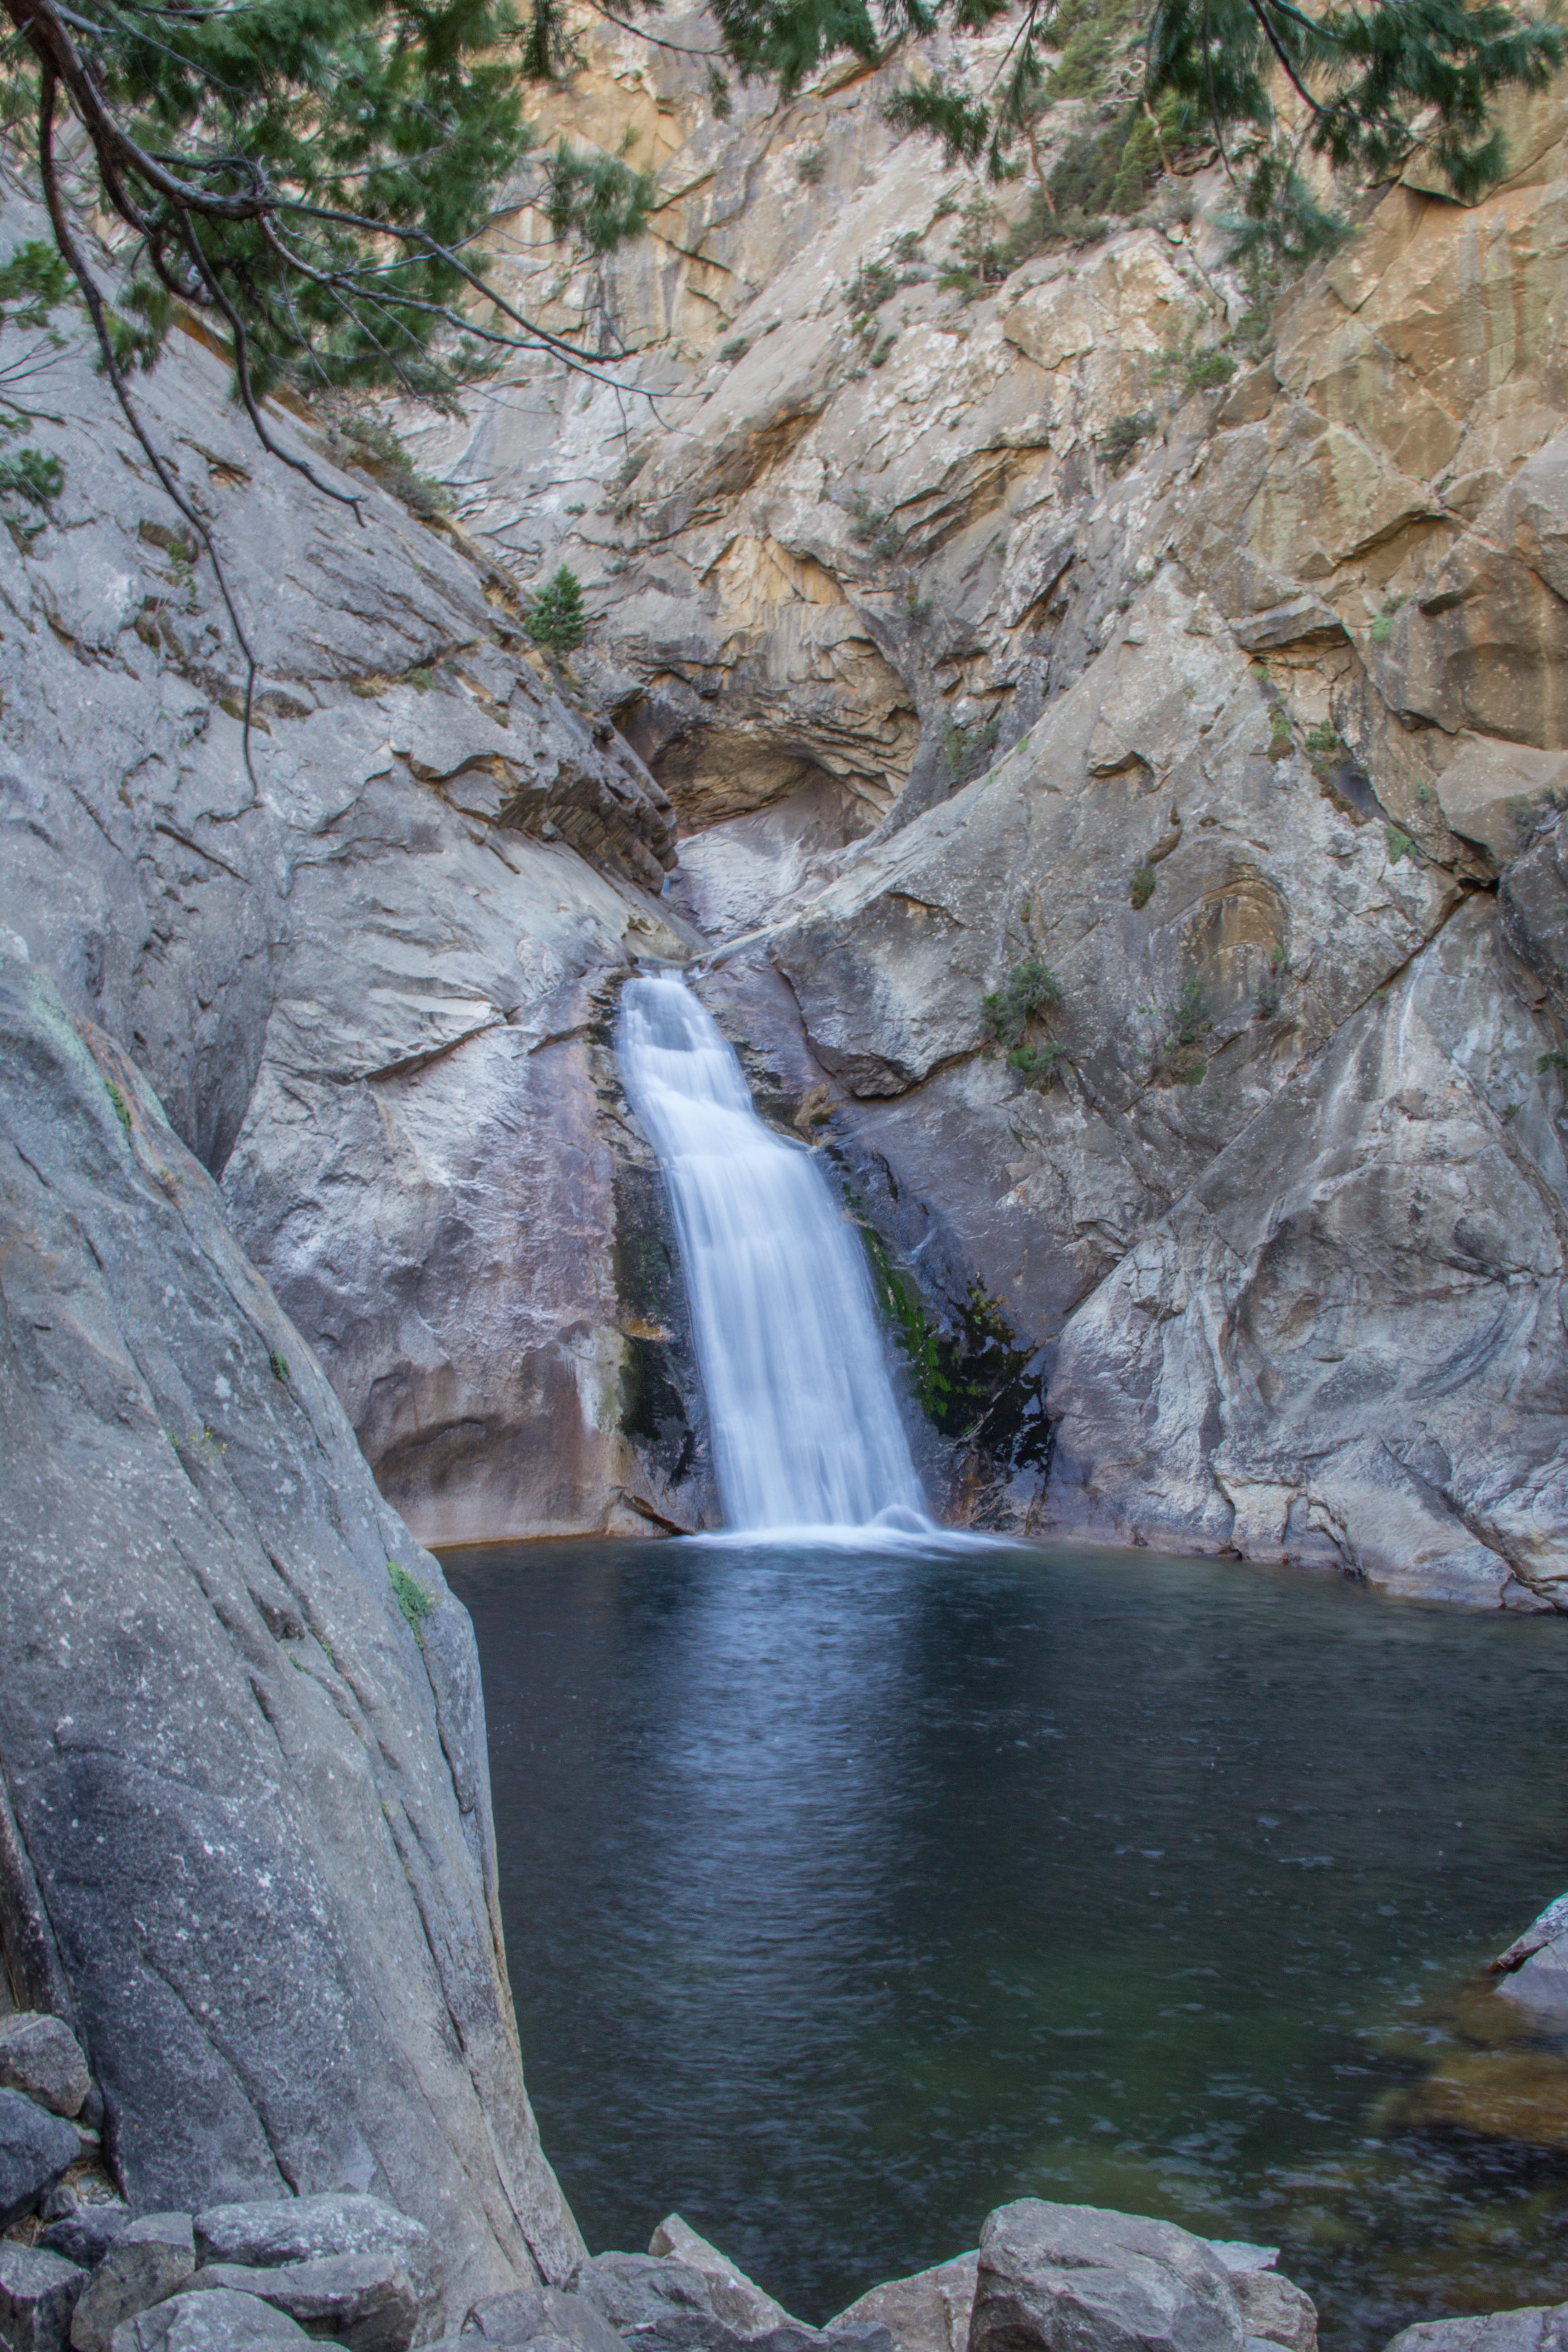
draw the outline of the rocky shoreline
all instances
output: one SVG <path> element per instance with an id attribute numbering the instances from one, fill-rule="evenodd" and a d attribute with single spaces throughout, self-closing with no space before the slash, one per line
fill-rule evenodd
<path id="1" fill-rule="evenodd" d="M 1276 2249 L 1205 2240 L 1171 2223 L 1083 2207 L 1020 2200 L 988 2216 L 976 2252 L 870 2290 L 820 2329 L 798 2321 L 673 2213 L 655 2231 L 647 2254 L 612 2252 L 580 2260 L 557 2284 L 533 2280 L 468 2303 L 429 2230 L 374 2195 L 348 2192 L 218 2204 L 195 2212 L 133 2210 L 103 2165 L 98 2132 L 73 2118 L 103 2110 L 75 2039 L 58 2019 L 20 2011 L 0 2021 L 0 2338 L 11 2352 L 253 2352 L 313 2338 L 348 2352 L 402 2352 L 435 2344 L 450 2352 L 1247 2352 L 1254 2345 L 1317 2352 L 1317 2316 L 1309 2296 L 1278 2272 Z"/>
<path id="2" fill-rule="evenodd" d="M 1319 2352 L 1318 2315 L 1310 2295 L 1279 2271 L 1275 2247 L 1206 2239 L 1170 2222 L 1082 2205 L 1019 2199 L 990 2213 L 974 2251 L 870 2289 L 819 2328 L 801 2322 L 673 2212 L 654 2231 L 647 2252 L 582 2253 L 553 2278 L 525 2254 L 511 2286 L 471 2298 L 462 2252 L 375 2194 L 342 2191 L 221 2202 L 193 2211 L 143 2210 L 123 2196 L 100 2137 L 105 2101 L 68 2027 L 42 2011 L 0 2016 L 0 2342 L 11 2352 L 262 2352 L 310 2340 L 356 2352 Z M 1568 2336 L 1568 2303 L 1416 2323 L 1392 2337 L 1387 2352 L 1551 2352 Z M 1490 1965 L 1498 1993 L 1562 2024 L 1568 2015 L 1568 1897 L 1562 1897 Z"/>

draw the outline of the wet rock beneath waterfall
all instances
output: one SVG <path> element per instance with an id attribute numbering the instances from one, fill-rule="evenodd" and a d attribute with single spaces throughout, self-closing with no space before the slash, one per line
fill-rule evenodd
<path id="1" fill-rule="evenodd" d="M 1133 2341 L 1145 2352 L 1242 2352 L 1247 2329 L 1226 2265 L 1208 2242 L 1170 2223 L 1090 2208 L 1026 2200 L 1001 2208 L 990 2214 L 982 2231 L 975 2300 L 969 2341 L 973 2352 L 1104 2352 Z"/>
<path id="2" fill-rule="evenodd" d="M 1568 2352 L 1568 2305 L 1535 2306 L 1415 2325 L 1394 2336 L 1384 2352 Z"/>
<path id="3" fill-rule="evenodd" d="M 887 2327 L 898 2352 L 966 2352 L 975 2293 L 979 2254 L 973 2251 L 914 2274 L 883 2284 L 868 2291 L 827 2324 L 830 2332 L 868 2324 Z"/>
<path id="4" fill-rule="evenodd" d="M 77 2039 L 61 2019 L 38 2011 L 22 2011 L 0 2021 L 0 2086 L 17 2091 L 64 2118 L 78 2116 L 88 2098 L 91 2078 Z"/>
<path id="5" fill-rule="evenodd" d="M 0 2090 L 0 2227 L 6 2226 L 34 2208 L 80 2155 L 80 2140 L 72 2125 L 47 2112 L 16 2090 Z"/>
<path id="6" fill-rule="evenodd" d="M 38 2248 L 0 2242 L 0 2339 L 14 2352 L 65 2352 L 73 2310 L 88 2281 L 83 2271 L 59 2255 Z"/>

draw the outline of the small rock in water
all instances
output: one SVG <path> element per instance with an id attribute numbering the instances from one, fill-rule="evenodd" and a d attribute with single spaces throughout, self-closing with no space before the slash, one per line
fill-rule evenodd
<path id="1" fill-rule="evenodd" d="M 1497 1990 L 1510 1999 L 1540 2011 L 1568 2012 L 1568 1895 L 1554 1899 L 1518 1939 L 1489 1964 L 1489 1972 L 1501 1979 Z"/>
<path id="2" fill-rule="evenodd" d="M 979 2258 L 978 2252 L 970 2252 L 925 2271 L 874 2287 L 826 2325 L 832 2334 L 867 2322 L 887 2327 L 898 2352 L 967 2352 Z"/>
<path id="3" fill-rule="evenodd" d="M 0 2241 L 0 2339 L 14 2352 L 65 2352 L 73 2308 L 88 2283 L 85 2272 L 59 2255 L 39 2249 Z"/>
<path id="4" fill-rule="evenodd" d="M 121 2325 L 169 2297 L 195 2270 L 192 2220 L 187 2214 L 147 2214 L 128 2223 L 98 2266 L 75 2308 L 69 2336 L 74 2352 L 105 2352 Z"/>
<path id="5" fill-rule="evenodd" d="M 197 2295 L 180 2294 L 123 2323 L 111 2340 L 111 2352 L 270 2352 L 278 2346 L 301 2347 L 312 2340 L 286 2315 L 256 2295 L 217 2291 Z"/>
<path id="6" fill-rule="evenodd" d="M 348 2347 L 350 2352 L 409 2352 L 420 2308 L 407 2273 L 396 2253 L 345 2254 L 266 2269 L 225 2263 L 203 2267 L 179 2289 L 182 2294 L 229 2291 L 257 2295 L 291 2318 L 310 2336 L 331 2338 Z"/>
<path id="7" fill-rule="evenodd" d="M 5 2227 L 32 2210 L 81 2154 L 79 2134 L 70 2124 L 36 2105 L 32 2100 L 14 2089 L 0 2089 L 0 2227 Z"/>
<path id="8" fill-rule="evenodd" d="M 18 2091 L 62 2117 L 77 2117 L 85 2104 L 91 2084 L 88 2066 L 76 2039 L 63 2021 L 44 2012 L 20 2011 L 0 2020 L 0 2086 Z"/>

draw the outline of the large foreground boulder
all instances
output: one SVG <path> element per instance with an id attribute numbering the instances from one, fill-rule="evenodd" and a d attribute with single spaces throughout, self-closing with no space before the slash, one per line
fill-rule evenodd
<path id="1" fill-rule="evenodd" d="M 76 2305 L 69 2332 L 73 2352 L 105 2352 L 121 2325 L 165 2300 L 190 2278 L 196 2265 L 191 2219 L 187 2214 L 164 2213 L 142 2216 L 128 2225 L 97 2267 Z"/>
<path id="2" fill-rule="evenodd" d="M 132 1062 L 98 1031 L 73 1025 L 49 983 L 14 948 L 0 960 L 0 1940 L 18 1995 L 71 2025 L 104 2095 L 107 2155 L 135 2208 L 196 2210 L 220 2201 L 373 2190 L 426 2222 L 445 2253 L 456 2319 L 478 2295 L 571 2271 L 583 2247 L 540 2147 L 522 2086 L 500 1936 L 479 1676 L 471 1629 L 434 1562 L 379 1497 L 332 1390 L 229 1234 L 212 1180 L 181 1145 Z M 78 2154 L 76 2130 L 14 2092 L 0 2090 L 0 2120 L 40 2140 L 35 2168 L 57 2173 Z M 11 2198 L 24 2210 L 38 2190 L 30 2173 Z"/>
<path id="3" fill-rule="evenodd" d="M 672 2212 L 657 2226 L 649 2241 L 648 2254 L 682 2263 L 700 2272 L 707 2282 L 714 2311 L 720 2318 L 747 2335 L 761 2334 L 779 2326 L 797 2325 L 781 2305 L 735 2266 L 722 2252 L 691 2228 L 679 2213 Z"/>
<path id="4" fill-rule="evenodd" d="M 1247 2332 L 1226 2268 L 1208 2242 L 1170 2223 L 1090 2208 L 1026 2200 L 1000 2208 L 988 2217 L 982 2232 L 969 2352 L 1241 2352 Z"/>

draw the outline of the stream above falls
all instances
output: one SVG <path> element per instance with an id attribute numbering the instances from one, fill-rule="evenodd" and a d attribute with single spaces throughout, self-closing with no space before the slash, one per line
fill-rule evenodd
<path id="1" fill-rule="evenodd" d="M 475 1618 L 485 1679 L 503 1898 L 527 2074 L 548 2150 L 593 2247 L 638 2247 L 673 2207 L 802 2316 L 819 2322 L 870 2284 L 972 2246 L 988 2208 L 1026 2193 L 1166 2216 L 1209 2235 L 1264 2239 L 1321 2304 L 1329 2352 L 1361 2352 L 1416 2317 L 1560 2299 L 1568 2282 L 1568 2056 L 1472 1973 L 1568 1883 L 1568 1786 L 1561 1769 L 1568 1625 L 1388 1602 L 1336 1580 L 1247 1566 L 1074 1549 L 816 1547 L 726 1540 L 540 1543 L 451 1554 L 447 1570 Z"/>

